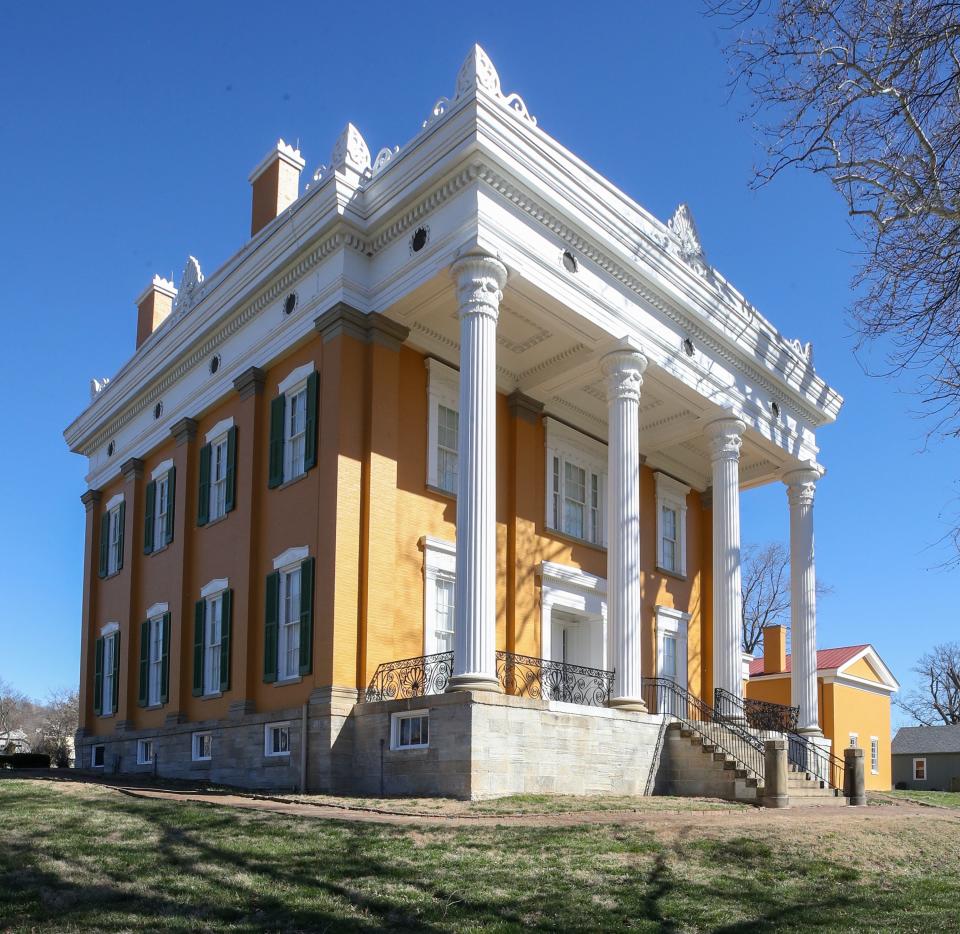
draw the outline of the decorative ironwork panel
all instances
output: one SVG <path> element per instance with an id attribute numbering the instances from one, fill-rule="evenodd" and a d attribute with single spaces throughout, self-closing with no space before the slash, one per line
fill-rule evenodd
<path id="1" fill-rule="evenodd" d="M 402 699 L 444 693 L 449 683 L 453 668 L 453 652 L 446 652 L 426 656 L 422 656 L 381 664 L 377 669 L 366 691 L 365 702 L 371 702 Z"/>
<path id="2" fill-rule="evenodd" d="M 608 705 L 612 688 L 613 672 L 505 652 L 497 652 L 497 675 L 505 693 L 515 696 L 557 701 L 583 705 L 604 707 Z"/>
<path id="3" fill-rule="evenodd" d="M 742 700 L 721 688 L 715 688 L 715 709 L 723 718 L 744 720 L 751 729 L 766 731 L 787 732 L 796 732 L 799 715 L 799 707 L 782 705 L 771 702 L 747 698 Z"/>

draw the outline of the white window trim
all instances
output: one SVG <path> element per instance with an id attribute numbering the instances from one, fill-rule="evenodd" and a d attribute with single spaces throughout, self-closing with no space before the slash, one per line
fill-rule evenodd
<path id="1" fill-rule="evenodd" d="M 541 656 L 547 659 L 553 658 L 552 613 L 554 608 L 565 610 L 583 618 L 586 623 L 599 621 L 602 627 L 603 637 L 602 661 L 599 667 L 607 670 L 609 657 L 607 617 L 607 580 L 574 567 L 547 561 L 542 561 L 537 571 L 541 585 L 540 601 L 541 609 Z"/>
<path id="2" fill-rule="evenodd" d="M 307 379 L 316 370 L 315 363 L 312 361 L 291 371 L 284 379 L 279 382 L 277 389 L 277 394 L 289 394 L 291 389 L 298 388 L 301 383 L 305 384 Z"/>
<path id="3" fill-rule="evenodd" d="M 390 748 L 394 751 L 405 751 L 429 748 L 430 721 L 429 709 L 396 712 L 391 715 L 390 732 Z M 428 741 L 424 743 L 405 745 L 400 745 L 399 741 L 400 729 L 400 722 L 407 719 L 426 719 L 428 723 Z"/>
<path id="4" fill-rule="evenodd" d="M 167 602 L 158 602 L 149 607 L 146 612 L 146 617 L 151 620 L 157 617 L 159 617 L 169 612 L 169 607 Z"/>
<path id="5" fill-rule="evenodd" d="M 125 501 L 125 496 L 122 492 L 114 495 L 107 503 L 105 507 L 105 512 L 111 512 Z"/>
<path id="6" fill-rule="evenodd" d="M 287 549 L 282 553 L 273 559 L 273 569 L 276 571 L 286 571 L 301 563 L 309 557 L 309 546 L 295 546 Z"/>
<path id="7" fill-rule="evenodd" d="M 205 435 L 205 443 L 210 444 L 226 435 L 229 430 L 234 427 L 234 418 L 231 416 L 216 423 Z"/>
<path id="8" fill-rule="evenodd" d="M 871 773 L 875 775 L 879 773 L 879 761 L 880 757 L 879 748 L 879 738 L 876 736 L 870 736 L 871 752 Z M 876 762 L 876 768 L 873 764 L 873 752 L 875 746 L 877 751 Z"/>
<path id="9" fill-rule="evenodd" d="M 290 721 L 282 721 L 280 722 L 268 723 L 264 725 L 264 757 L 289 757 L 291 753 L 290 745 L 291 747 Z M 280 752 L 272 752 L 271 736 L 272 730 L 277 728 L 286 728 L 288 732 L 288 747 L 286 751 Z"/>
<path id="10" fill-rule="evenodd" d="M 213 579 L 201 588 L 200 593 L 201 598 L 206 599 L 229 589 L 229 579 Z"/>
<path id="11" fill-rule="evenodd" d="M 106 757 L 105 750 L 105 744 L 102 743 L 91 746 L 91 768 L 105 768 Z M 95 762 L 97 748 L 103 750 L 103 760 L 98 766 Z"/>
<path id="12" fill-rule="evenodd" d="M 561 534 L 577 538 L 595 546 L 606 547 L 607 541 L 606 517 L 607 475 L 607 445 L 580 432 L 550 417 L 544 417 L 546 454 L 545 463 L 545 527 Z M 553 525 L 553 464 L 554 456 L 586 469 L 588 473 L 586 485 L 586 518 L 589 522 L 591 486 L 589 478 L 591 472 L 599 477 L 599 501 L 597 510 L 599 531 L 595 542 L 586 537 L 581 539 Z M 561 504 L 561 526 L 562 522 L 562 508 Z"/>
<path id="13" fill-rule="evenodd" d="M 459 371 L 429 356 L 424 362 L 428 372 L 428 430 L 427 485 L 447 495 L 455 496 L 457 492 L 443 489 L 439 486 L 438 469 L 438 406 L 442 405 L 459 413 Z"/>
<path id="14" fill-rule="evenodd" d="M 149 708 L 161 706 L 161 685 L 162 663 L 163 615 L 165 611 L 158 613 L 148 613 L 148 661 L 147 702 Z M 158 653 L 155 659 L 152 653 L 155 644 L 155 626 L 159 631 L 159 643 Z M 156 605 L 166 607 L 165 603 Z"/>
<path id="15" fill-rule="evenodd" d="M 155 740 L 152 738 L 137 739 L 137 765 L 152 765 L 156 755 Z M 150 746 L 151 754 L 150 758 L 144 759 L 143 753 L 148 743 Z"/>
<path id="16" fill-rule="evenodd" d="M 686 530 L 687 500 L 691 488 L 663 473 L 657 472 L 655 474 L 657 504 L 656 508 L 657 522 L 657 567 L 667 572 L 686 576 L 687 570 L 687 534 Z M 677 530 L 678 568 L 670 569 L 665 566 L 663 551 L 663 523 L 662 514 L 663 506 L 677 511 Z"/>
<path id="17" fill-rule="evenodd" d="M 156 466 L 151 473 L 151 480 L 156 481 L 169 472 L 173 468 L 174 463 L 172 458 L 168 458 Z"/>
<path id="18" fill-rule="evenodd" d="M 119 623 L 115 621 L 112 621 L 105 624 L 100 630 L 100 636 L 105 637 L 119 631 L 120 627 Z"/>
<path id="19" fill-rule="evenodd" d="M 204 606 L 203 637 L 203 686 L 202 697 L 215 697 L 221 694 L 220 684 L 222 677 L 219 654 L 223 639 L 223 607 L 222 596 L 227 588 L 223 587 L 212 590 L 207 594 L 202 595 Z M 219 641 L 216 645 L 216 656 L 213 653 L 214 646 L 210 645 L 211 607 L 219 598 L 220 602 L 220 620 Z M 215 656 L 217 661 L 217 678 L 212 678 L 210 670 Z M 211 582 L 211 584 L 227 583 L 221 580 Z"/>
<path id="20" fill-rule="evenodd" d="M 301 677 L 298 664 L 292 672 L 285 668 L 290 647 L 289 643 L 290 631 L 297 627 L 303 604 L 303 581 L 301 573 L 298 580 L 299 596 L 297 618 L 291 622 L 284 619 L 284 605 L 289 587 L 290 576 L 301 571 L 301 558 L 275 568 L 280 574 L 278 592 L 279 604 L 278 611 L 277 668 L 277 679 L 275 685 L 287 684 L 300 681 Z M 289 549 L 284 555 L 294 552 L 299 553 L 301 549 Z M 298 640 L 300 636 L 299 630 L 297 636 Z"/>
<path id="21" fill-rule="evenodd" d="M 453 581 L 455 586 L 456 572 L 456 548 L 455 543 L 424 535 L 419 541 L 419 545 L 423 552 L 424 593 L 423 641 L 425 655 L 435 654 L 437 650 L 435 639 L 436 605 L 436 580 L 441 579 Z"/>
<path id="22" fill-rule="evenodd" d="M 684 676 L 683 680 L 676 682 L 686 690 L 688 678 L 688 626 L 691 618 L 691 614 L 669 607 L 658 605 L 655 607 L 656 619 L 656 629 L 657 649 L 656 669 L 658 678 L 663 677 L 664 661 L 665 656 L 664 647 L 664 635 L 671 635 L 677 640 L 677 657 L 678 673 L 682 672 Z"/>
<path id="23" fill-rule="evenodd" d="M 859 734 L 856 732 L 850 732 L 848 736 L 848 748 L 859 748 Z M 849 740 L 855 741 L 849 744 Z"/>
<path id="24" fill-rule="evenodd" d="M 912 781 L 928 781 L 927 761 L 927 757 L 916 757 L 912 759 Z M 923 764 L 924 778 L 918 778 L 916 774 L 916 766 L 918 762 L 922 762 Z"/>
<path id="25" fill-rule="evenodd" d="M 212 760 L 212 731 L 199 731 L 192 734 L 191 745 L 192 761 L 198 761 L 203 762 Z M 202 756 L 198 755 L 199 737 L 211 737 L 211 755 L 207 756 Z"/>

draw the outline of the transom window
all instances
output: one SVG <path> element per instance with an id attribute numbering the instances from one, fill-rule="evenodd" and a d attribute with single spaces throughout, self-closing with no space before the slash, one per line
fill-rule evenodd
<path id="1" fill-rule="evenodd" d="M 265 756 L 290 756 L 290 729 L 288 723 L 277 723 L 265 725 Z"/>
<path id="2" fill-rule="evenodd" d="M 206 599 L 206 615 L 204 637 L 204 668 L 203 693 L 206 695 L 219 693 L 221 689 L 221 653 L 223 614 L 223 591 Z"/>
<path id="3" fill-rule="evenodd" d="M 209 520 L 212 521 L 226 515 L 227 492 L 228 436 L 224 434 L 211 442 Z"/>
<path id="4" fill-rule="evenodd" d="M 298 564 L 296 567 L 280 573 L 280 613 L 278 639 L 278 676 L 280 680 L 291 679 L 299 676 L 300 646 L 301 583 L 301 569 Z"/>
<path id="5" fill-rule="evenodd" d="M 305 470 L 306 409 L 307 395 L 306 384 L 304 384 L 295 390 L 287 393 L 285 426 L 284 479 L 293 479 L 304 474 Z"/>
<path id="6" fill-rule="evenodd" d="M 148 688 L 148 704 L 152 706 L 161 704 L 161 692 L 164 622 L 163 615 L 149 619 Z"/>
<path id="7" fill-rule="evenodd" d="M 199 732 L 192 735 L 192 759 L 195 761 L 204 761 L 212 759 L 212 732 Z"/>
<path id="8" fill-rule="evenodd" d="M 429 714 L 421 711 L 396 714 L 392 716 L 392 731 L 391 744 L 393 749 L 400 749 L 423 748 L 429 746 Z"/>
<path id="9" fill-rule="evenodd" d="M 926 781 L 926 758 L 915 758 L 913 761 L 913 777 L 915 781 Z"/>
<path id="10" fill-rule="evenodd" d="M 122 566 L 123 524 L 122 520 L 123 504 L 121 503 L 109 511 L 109 542 L 107 571 L 110 575 L 117 573 Z"/>
<path id="11" fill-rule="evenodd" d="M 686 500 L 691 488 L 658 471 L 655 475 L 657 499 L 657 530 L 658 542 L 657 565 L 660 569 L 679 575 L 686 575 Z"/>
<path id="12" fill-rule="evenodd" d="M 427 485 L 456 496 L 458 484 L 459 456 L 459 375 L 457 371 L 432 358 L 428 358 L 426 362 L 428 373 L 428 436 Z"/>
<path id="13" fill-rule="evenodd" d="M 548 417 L 547 422 L 547 462 L 547 526 L 568 535 L 599 545 L 605 544 L 604 513 L 606 477 L 605 472 L 606 446 Z"/>

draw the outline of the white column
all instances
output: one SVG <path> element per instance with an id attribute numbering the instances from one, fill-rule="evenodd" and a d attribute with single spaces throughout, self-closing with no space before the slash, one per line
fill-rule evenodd
<path id="1" fill-rule="evenodd" d="M 785 472 L 783 480 L 786 485 L 790 512 L 791 645 L 791 704 L 799 707 L 798 728 L 800 732 L 819 733 L 817 669 L 816 652 L 816 587 L 813 516 L 813 506 L 816 483 L 823 474 L 823 469 L 817 465 Z"/>
<path id="2" fill-rule="evenodd" d="M 642 374 L 647 365 L 647 359 L 633 342 L 624 337 L 617 349 L 602 358 L 602 370 L 607 380 L 608 424 L 607 538 L 608 618 L 610 629 L 610 661 L 615 673 L 610 705 L 633 710 L 646 710 L 642 695 L 641 645 L 642 632 L 640 576 L 640 490 L 639 405 Z"/>
<path id="3" fill-rule="evenodd" d="M 713 681 L 715 688 L 723 688 L 737 698 L 743 698 L 742 667 L 742 609 L 739 486 L 739 458 L 745 424 L 738 418 L 728 417 L 709 423 L 705 431 L 710 443 L 712 467 L 713 552 Z M 713 706 L 713 697 L 707 701 Z"/>
<path id="4" fill-rule="evenodd" d="M 454 665 L 448 690 L 501 690 L 496 673 L 496 332 L 500 301 L 508 272 L 503 264 L 491 256 L 472 253 L 454 262 L 452 269 L 457 288 L 460 335 L 458 499 L 457 504 Z"/>

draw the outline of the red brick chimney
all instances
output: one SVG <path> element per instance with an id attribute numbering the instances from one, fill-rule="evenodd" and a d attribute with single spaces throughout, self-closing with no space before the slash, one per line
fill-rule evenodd
<path id="1" fill-rule="evenodd" d="M 305 163 L 298 151 L 280 139 L 249 176 L 249 180 L 252 187 L 252 204 L 251 237 L 255 235 L 296 200 L 299 194 L 299 177 Z"/>
<path id="2" fill-rule="evenodd" d="M 154 276 L 152 282 L 141 294 L 136 301 L 138 311 L 136 343 L 138 349 L 170 314 L 177 291 L 172 282 L 167 281 L 159 276 Z"/>

